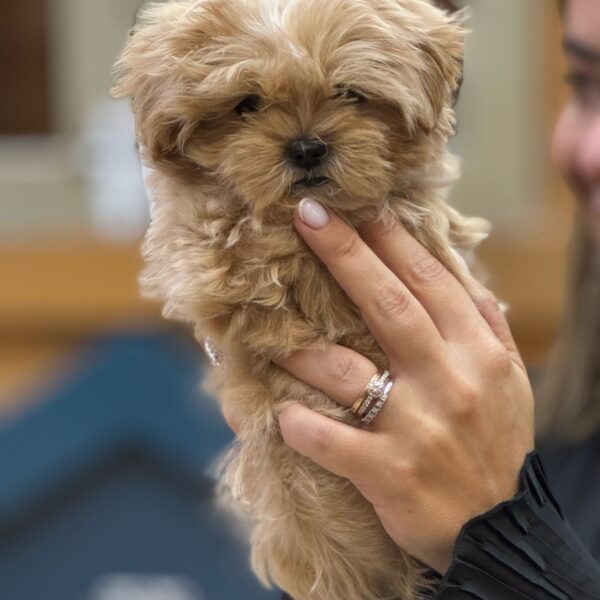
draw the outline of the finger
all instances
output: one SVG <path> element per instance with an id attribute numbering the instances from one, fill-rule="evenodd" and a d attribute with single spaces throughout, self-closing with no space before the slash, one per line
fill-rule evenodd
<path id="1" fill-rule="evenodd" d="M 473 277 L 469 276 L 471 280 L 471 289 L 475 290 L 475 295 L 473 295 L 473 301 L 481 314 L 497 338 L 502 343 L 513 359 L 518 365 L 525 369 L 523 361 L 514 339 L 508 323 L 497 299 L 493 293 Z"/>
<path id="2" fill-rule="evenodd" d="M 454 275 L 397 221 L 391 226 L 380 221 L 362 227 L 359 232 L 361 236 L 388 268 L 402 280 L 427 311 L 443 338 L 449 341 L 460 341 L 477 336 L 484 321 L 467 291 Z"/>
<path id="3" fill-rule="evenodd" d="M 273 358 L 274 362 L 311 386 L 322 391 L 333 400 L 347 407 L 352 407 L 357 398 L 362 395 L 367 384 L 378 371 L 377 367 L 368 359 L 352 349 L 336 344 L 331 344 L 322 350 L 298 350 L 289 356 Z"/>
<path id="4" fill-rule="evenodd" d="M 364 482 L 373 469 L 375 449 L 379 446 L 379 441 L 374 433 L 351 426 L 316 412 L 299 403 L 295 403 L 286 407 L 279 415 L 280 427 L 285 443 L 292 448 L 334 474 L 348 479 L 354 482 L 359 481 Z"/>
<path id="5" fill-rule="evenodd" d="M 305 213 L 308 205 L 304 199 L 294 217 L 294 225 L 307 244 L 322 261 L 353 302 L 358 306 L 369 329 L 391 362 L 414 363 L 444 351 L 442 338 L 426 311 L 394 273 L 383 263 L 354 230 L 333 213 L 323 208 L 328 219 L 319 229 L 314 229 L 302 220 L 300 212 Z M 305 220 L 311 216 L 304 214 Z"/>

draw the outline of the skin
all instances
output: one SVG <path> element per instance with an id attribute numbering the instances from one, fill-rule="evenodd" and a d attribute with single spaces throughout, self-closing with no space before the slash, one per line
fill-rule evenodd
<path id="1" fill-rule="evenodd" d="M 478 297 L 471 298 L 455 278 L 400 226 L 386 236 L 375 224 L 354 232 L 332 213 L 326 226 L 315 230 L 303 222 L 298 211 L 294 216 L 294 227 L 361 310 L 368 327 L 388 357 L 394 383 L 387 402 L 371 426 L 355 428 L 315 412 L 299 403 L 289 406 L 278 418 L 285 443 L 330 471 L 351 480 L 374 507 L 389 535 L 399 546 L 442 574 L 448 569 L 457 535 L 468 520 L 513 497 L 518 490 L 518 476 L 527 453 L 534 448 L 533 419 L 533 396 L 525 368 L 495 296 L 480 284 Z M 600 216 L 596 209 L 600 199 L 600 2 L 596 0 L 569 0 L 565 9 L 565 38 L 572 42 L 565 51 L 575 94 L 556 125 L 553 147 L 555 164 L 577 195 L 591 232 L 600 241 Z M 345 347 L 333 344 L 324 351 L 300 351 L 276 364 L 349 408 L 377 369 L 368 359 Z M 225 405 L 224 416 L 234 431 L 238 428 L 235 416 Z"/>
<path id="2" fill-rule="evenodd" d="M 584 220 L 592 237 L 600 248 L 600 3 L 596 0 L 569 0 L 565 8 L 565 55 L 567 63 L 567 71 L 566 78 L 573 88 L 574 92 L 572 98 L 563 112 L 556 126 L 553 142 L 553 158 L 560 172 L 573 189 L 578 200 L 578 207 L 584 212 Z"/>

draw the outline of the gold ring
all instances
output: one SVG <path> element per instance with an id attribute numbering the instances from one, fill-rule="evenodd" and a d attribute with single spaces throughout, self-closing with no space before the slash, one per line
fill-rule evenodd
<path id="1" fill-rule="evenodd" d="M 377 399 L 374 404 L 371 405 L 368 412 L 362 417 L 361 421 L 365 426 L 371 423 L 379 413 L 388 399 L 389 393 L 394 383 L 394 380 L 389 380 L 380 396 Z"/>
<path id="2" fill-rule="evenodd" d="M 370 406 L 380 398 L 385 388 L 387 380 L 389 375 L 389 371 L 385 370 L 382 374 L 378 373 L 374 374 L 371 379 L 353 405 L 351 410 L 356 415 L 360 417 L 364 415 L 370 410 Z"/>

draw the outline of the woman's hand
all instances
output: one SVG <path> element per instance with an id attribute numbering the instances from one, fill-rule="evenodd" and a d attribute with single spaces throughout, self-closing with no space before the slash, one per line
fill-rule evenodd
<path id="1" fill-rule="evenodd" d="M 451 562 L 453 545 L 464 523 L 514 495 L 518 488 L 518 475 L 527 453 L 533 449 L 533 397 L 526 371 L 496 298 L 480 284 L 481 295 L 473 300 L 454 276 L 399 224 L 387 235 L 381 226 L 368 225 L 358 235 L 339 218 L 312 201 L 303 200 L 294 218 L 295 228 L 362 312 L 365 322 L 389 360 L 393 385 L 387 402 L 372 424 L 359 429 L 313 411 L 300 403 L 287 407 L 280 415 L 281 432 L 287 445 L 334 473 L 349 479 L 373 505 L 388 534 L 399 546 L 442 574 Z M 277 364 L 345 406 L 351 407 L 377 369 L 371 361 L 347 347 L 333 344 L 324 351 L 300 351 L 285 359 L 277 359 Z M 228 414 L 228 421 L 235 427 L 235 416 Z M 313 228 L 302 220 L 313 221 Z"/>

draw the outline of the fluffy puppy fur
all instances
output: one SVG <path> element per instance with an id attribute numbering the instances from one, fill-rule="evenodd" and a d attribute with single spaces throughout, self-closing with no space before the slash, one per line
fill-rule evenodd
<path id="1" fill-rule="evenodd" d="M 205 388 L 235 407 L 241 418 L 239 435 L 223 461 L 219 495 L 229 494 L 251 521 L 252 568 L 266 585 L 273 581 L 298 600 L 371 600 L 417 598 L 423 583 L 423 568 L 388 537 L 373 509 L 349 481 L 329 473 L 283 444 L 276 416 L 287 403 L 298 401 L 328 416 L 356 426 L 361 423 L 348 410 L 272 363 L 270 358 L 334 342 L 355 349 L 383 370 L 388 361 L 364 324 L 360 312 L 294 230 L 291 214 L 301 197 L 314 196 L 354 228 L 377 219 L 389 224 L 398 219 L 462 281 L 462 271 L 452 249 L 471 249 L 488 234 L 487 221 L 461 216 L 445 202 L 446 190 L 458 173 L 445 145 L 454 125 L 453 99 L 462 70 L 463 30 L 459 21 L 424 0 L 185 0 L 149 5 L 136 26 L 116 67 L 115 96 L 130 96 L 146 164 L 154 169 L 155 208 L 143 247 L 147 264 L 141 280 L 147 293 L 164 300 L 164 316 L 192 323 L 199 341 L 209 336 L 225 357 L 224 365 L 212 369 Z M 289 155 L 289 144 L 301 138 L 318 140 L 328 146 L 325 160 L 307 170 Z M 329 178 L 321 186 L 296 183 L 308 175 Z"/>

